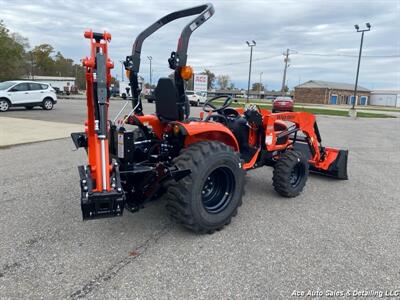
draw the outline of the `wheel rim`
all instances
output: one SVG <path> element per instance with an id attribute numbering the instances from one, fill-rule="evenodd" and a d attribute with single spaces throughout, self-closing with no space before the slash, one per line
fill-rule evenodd
<path id="1" fill-rule="evenodd" d="M 304 167 L 302 164 L 298 163 L 299 164 L 296 164 L 292 170 L 292 171 L 289 178 L 290 179 L 290 183 L 292 186 L 293 187 L 297 187 L 300 183 L 302 179 L 304 172 Z"/>
<path id="2" fill-rule="evenodd" d="M 52 107 L 52 102 L 49 100 L 45 101 L 45 104 L 44 105 L 46 109 L 51 109 Z"/>
<path id="3" fill-rule="evenodd" d="M 232 172 L 229 168 L 225 167 L 221 167 L 214 170 L 210 173 L 205 182 L 203 186 L 202 193 L 202 202 L 204 207 L 206 211 L 212 214 L 217 214 L 224 210 L 232 200 L 234 194 L 235 182 L 234 176 Z"/>
<path id="4" fill-rule="evenodd" d="M 0 100 L 0 111 L 4 111 L 8 110 L 8 108 L 9 106 L 7 101 L 2 100 L 1 102 Z"/>

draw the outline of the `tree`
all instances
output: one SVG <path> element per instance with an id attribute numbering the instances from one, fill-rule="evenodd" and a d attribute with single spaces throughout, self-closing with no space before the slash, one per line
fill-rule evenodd
<path id="1" fill-rule="evenodd" d="M 199 74 L 203 75 L 207 75 L 208 77 L 208 81 L 207 86 L 208 84 L 208 89 L 210 89 L 214 88 L 214 85 L 216 77 L 214 73 L 207 69 L 204 70 L 204 71 Z"/>
<path id="2" fill-rule="evenodd" d="M 85 89 L 86 84 L 85 73 L 85 68 L 79 64 L 74 64 L 73 60 L 65 57 L 58 51 L 53 57 L 54 49 L 50 44 L 42 44 L 35 47 L 30 51 L 27 51 L 29 44 L 27 39 L 17 33 L 11 33 L 0 19 L 0 81 L 24 78 L 24 76 L 37 75 L 76 77 L 76 85 L 80 89 Z"/>
<path id="3" fill-rule="evenodd" d="M 58 53 L 54 56 L 54 69 L 55 75 L 62 76 L 74 76 L 75 71 L 74 64 L 72 59 L 65 58 L 60 52 L 56 52 Z"/>
<path id="4" fill-rule="evenodd" d="M 261 82 L 261 86 L 260 83 L 253 83 L 252 86 L 252 91 L 256 91 L 256 92 L 260 91 L 264 91 L 265 88 L 263 84 Z"/>
<path id="5" fill-rule="evenodd" d="M 33 59 L 33 60 L 35 67 L 35 75 L 54 75 L 52 76 L 58 75 L 60 75 L 56 73 L 55 62 L 51 56 L 54 51 L 54 49 L 51 45 L 47 44 L 40 44 L 42 45 L 35 46 L 33 50 L 31 52 Z"/>
<path id="6" fill-rule="evenodd" d="M 287 85 L 286 84 L 283 91 L 286 93 L 290 90 L 289 89 Z"/>
<path id="7" fill-rule="evenodd" d="M 221 75 L 217 77 L 217 81 L 219 86 L 221 90 L 224 90 L 228 88 L 230 81 L 230 77 L 227 75 Z"/>
<path id="8" fill-rule="evenodd" d="M 70 75 L 76 78 L 75 82 L 76 82 L 77 87 L 80 89 L 86 89 L 86 84 L 85 69 L 82 65 L 74 64 L 74 74 Z"/>
<path id="9" fill-rule="evenodd" d="M 20 77 L 24 74 L 26 70 L 25 55 L 25 49 L 27 46 L 27 40 L 19 35 L 10 33 L 4 24 L 2 20 L 0 20 L 0 60 L 1 64 L 0 69 L 0 81 L 2 81 L 21 78 Z"/>
<path id="10" fill-rule="evenodd" d="M 235 88 L 235 86 L 233 82 L 230 82 L 230 84 L 228 88 L 230 90 L 234 90 Z"/>

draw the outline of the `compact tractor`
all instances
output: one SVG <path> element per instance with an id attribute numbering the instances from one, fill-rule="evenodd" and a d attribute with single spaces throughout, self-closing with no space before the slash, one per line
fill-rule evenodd
<path id="1" fill-rule="evenodd" d="M 112 63 L 108 56 L 107 46 L 112 36 L 108 33 L 84 32 L 91 43 L 91 57 L 82 60 L 86 70 L 87 92 L 87 119 L 84 132 L 71 133 L 76 148 L 84 147 L 88 155 L 88 165 L 79 167 L 81 191 L 81 207 L 84 220 L 120 216 L 125 209 L 136 212 L 150 202 L 162 198 L 166 201 L 166 208 L 173 219 L 194 232 L 211 233 L 230 223 L 242 202 L 246 171 L 265 166 L 273 167 L 273 186 L 277 193 L 285 197 L 294 197 L 300 194 L 306 183 L 309 171 L 347 180 L 347 151 L 328 147 L 323 147 L 315 116 L 305 112 L 293 112 L 273 113 L 256 105 L 248 105 L 243 108 L 231 108 L 232 98 L 228 96 L 220 96 L 207 100 L 199 117 L 190 117 L 190 107 L 185 91 L 186 81 L 192 77 L 192 68 L 186 64 L 189 39 L 192 33 L 215 13 L 211 3 L 174 12 L 163 17 L 139 34 L 133 45 L 132 54 L 126 58 L 124 65 L 130 82 L 132 97 L 132 112 L 118 119 L 126 105 L 121 110 L 117 117 L 111 121 L 108 114 Z M 171 21 L 188 16 L 196 16 L 182 31 L 177 47 L 168 60 L 169 66 L 174 72 L 174 78 L 160 78 L 155 91 L 155 114 L 143 114 L 138 78 L 142 45 L 145 39 Z"/>

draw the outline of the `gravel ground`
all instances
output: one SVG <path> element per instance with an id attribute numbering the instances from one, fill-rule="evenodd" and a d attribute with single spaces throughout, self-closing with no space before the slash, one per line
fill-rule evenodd
<path id="1" fill-rule="evenodd" d="M 120 218 L 82 222 L 79 203 L 79 187 L 76 166 L 85 162 L 85 151 L 72 151 L 72 142 L 66 139 L 0 149 L 0 202 L 2 210 L 0 217 L 0 299 L 63 299 L 68 298 L 119 299 L 229 299 L 259 298 L 266 299 L 289 299 L 294 292 L 320 291 L 324 293 L 319 299 L 328 297 L 327 291 L 364 291 L 369 290 L 392 291 L 400 290 L 400 233 L 399 179 L 400 175 L 400 119 L 354 119 L 320 116 L 318 120 L 325 145 L 349 148 L 349 181 L 339 181 L 311 175 L 303 193 L 295 199 L 285 199 L 278 196 L 272 188 L 272 170 L 268 167 L 249 172 L 243 206 L 230 225 L 212 235 L 196 235 L 170 222 L 162 200 L 133 215 L 127 212 Z M 84 110 L 80 117 L 65 115 L 69 122 L 78 122 L 84 115 Z"/>

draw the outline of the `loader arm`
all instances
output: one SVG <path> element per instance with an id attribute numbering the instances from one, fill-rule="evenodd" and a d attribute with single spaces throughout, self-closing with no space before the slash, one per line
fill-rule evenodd
<path id="1" fill-rule="evenodd" d="M 284 112 L 277 114 L 269 114 L 267 118 L 264 119 L 266 131 L 265 133 L 266 139 L 266 147 L 268 151 L 283 150 L 288 146 L 286 145 L 277 145 L 277 141 L 278 139 L 291 134 L 295 134 L 299 131 L 303 132 L 306 136 L 305 141 L 311 156 L 309 159 L 310 166 L 310 170 L 319 173 L 340 179 L 347 179 L 347 161 L 348 151 L 329 147 L 323 147 L 321 143 L 322 141 L 316 120 L 316 117 L 312 114 L 305 112 Z M 294 123 L 296 127 L 290 128 L 282 132 L 276 132 L 274 129 L 274 125 L 277 120 L 286 121 Z"/>

